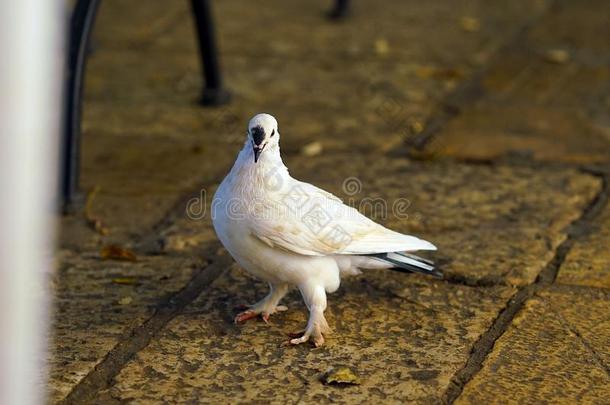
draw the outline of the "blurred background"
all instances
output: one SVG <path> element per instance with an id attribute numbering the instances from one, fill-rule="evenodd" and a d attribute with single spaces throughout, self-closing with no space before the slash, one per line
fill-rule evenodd
<path id="1" fill-rule="evenodd" d="M 13 165 L 3 172 L 4 190 L 17 189 L 21 174 L 32 181 L 22 194 L 3 192 L 2 218 L 12 218 L 16 205 L 40 215 L 6 227 L 0 240 L 8 252 L 14 229 L 27 229 L 17 256 L 46 248 L 47 255 L 34 263 L 19 262 L 23 270 L 54 267 L 49 294 L 24 316 L 32 328 L 30 336 L 46 336 L 44 324 L 32 321 L 49 311 L 48 383 L 40 383 L 36 399 L 54 403 L 245 401 L 315 402 L 334 401 L 496 402 L 511 395 L 515 400 L 603 402 L 608 396 L 610 361 L 605 350 L 610 342 L 610 256 L 607 249 L 610 212 L 607 208 L 610 138 L 610 7 L 605 1 L 534 0 L 334 1 L 75 1 L 44 7 L 32 0 L 22 22 L 37 9 L 53 37 L 38 36 L 29 42 L 14 35 L 25 30 L 3 31 L 3 50 L 22 46 L 40 57 L 27 60 L 20 83 L 4 70 L 3 83 L 18 83 L 3 96 L 0 113 L 18 123 L 44 118 L 30 144 L 14 145 L 17 131 L 4 120 L 3 152 L 14 157 L 29 154 L 41 167 Z M 370 197 L 384 201 L 383 212 L 366 213 L 395 230 L 419 235 L 440 246 L 435 259 L 447 276 L 443 281 L 401 276 L 373 275 L 345 283 L 340 292 L 329 297 L 333 341 L 321 350 L 279 349 L 284 334 L 304 319 L 297 294 L 288 296 L 291 313 L 279 316 L 271 327 L 257 323 L 241 329 L 232 325 L 233 306 L 264 294 L 265 286 L 244 276 L 221 249 L 206 213 L 216 187 L 230 168 L 245 138 L 247 120 L 256 113 L 269 112 L 279 120 L 284 161 L 295 177 L 319 185 L 355 205 Z M 339 391 L 319 382 L 320 373 L 337 364 L 347 365 L 363 377 L 361 386 Z M 21 115 L 11 113 L 11 99 L 30 90 Z M 55 265 L 48 264 L 54 226 L 42 226 L 57 219 Z M 36 76 L 40 93 L 18 86 Z M 41 97 L 50 100 L 32 113 L 27 106 Z M 7 259 L 3 265 L 8 275 L 14 263 Z M 562 349 L 563 355 L 545 351 L 551 346 Z M 10 299 L 3 313 L 13 313 Z"/>

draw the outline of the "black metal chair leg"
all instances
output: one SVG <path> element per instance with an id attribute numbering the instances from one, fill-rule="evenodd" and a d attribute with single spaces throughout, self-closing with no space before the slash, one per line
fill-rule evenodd
<path id="1" fill-rule="evenodd" d="M 61 172 L 61 189 L 64 211 L 70 210 L 75 203 L 78 195 L 80 163 L 81 112 L 83 88 L 89 42 L 100 0 L 78 0 L 76 4 L 71 18 L 69 35 L 66 85 L 64 127 L 62 143 Z"/>
<path id="2" fill-rule="evenodd" d="M 334 8 L 331 10 L 329 14 L 329 18 L 334 19 L 340 19 L 348 15 L 350 7 L 350 0 L 335 0 Z"/>
<path id="3" fill-rule="evenodd" d="M 204 87 L 201 99 L 202 104 L 207 105 L 220 105 L 229 101 L 230 95 L 228 91 L 223 88 L 222 78 L 219 66 L 218 54 L 215 39 L 213 18 L 209 0 L 191 0 L 192 9 L 194 15 L 197 34 L 203 71 Z"/>

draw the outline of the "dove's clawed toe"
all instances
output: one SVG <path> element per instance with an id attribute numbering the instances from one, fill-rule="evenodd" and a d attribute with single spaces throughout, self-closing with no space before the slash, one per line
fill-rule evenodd
<path id="1" fill-rule="evenodd" d="M 279 301 L 288 291 L 288 286 L 284 285 L 276 285 L 270 284 L 270 291 L 268 295 L 256 304 L 250 306 L 246 305 L 241 305 L 238 309 L 245 309 L 245 311 L 239 313 L 235 316 L 234 321 L 237 324 L 256 317 L 260 315 L 260 316 L 265 323 L 269 322 L 270 315 L 279 312 L 285 311 L 289 308 L 283 305 L 278 305 Z"/>
<path id="2" fill-rule="evenodd" d="M 291 337 L 290 344 L 297 345 L 311 340 L 315 347 L 321 347 L 325 341 L 323 334 L 330 334 L 330 328 L 322 312 L 315 311 L 310 314 L 310 319 L 306 329 L 301 332 L 288 334 Z"/>
<path id="3" fill-rule="evenodd" d="M 248 309 L 248 310 L 240 312 L 235 316 L 234 321 L 236 324 L 244 322 L 250 319 L 256 318 L 259 314 L 255 311 Z"/>
<path id="4" fill-rule="evenodd" d="M 311 339 L 315 347 L 319 347 L 323 345 L 325 341 L 323 336 L 321 332 L 317 331 L 317 333 L 304 332 L 299 334 L 295 333 L 296 334 L 290 334 L 291 337 L 296 336 L 290 340 L 290 344 L 296 345 L 307 342 Z M 299 335 L 301 337 L 295 337 Z"/>
<path id="5" fill-rule="evenodd" d="M 275 308 L 271 311 L 263 311 L 255 309 L 255 305 L 250 309 L 248 309 L 237 314 L 234 319 L 234 323 L 238 324 L 257 317 L 260 316 L 265 323 L 269 322 L 270 315 L 276 312 L 286 311 L 287 307 L 283 306 L 279 306 Z"/>

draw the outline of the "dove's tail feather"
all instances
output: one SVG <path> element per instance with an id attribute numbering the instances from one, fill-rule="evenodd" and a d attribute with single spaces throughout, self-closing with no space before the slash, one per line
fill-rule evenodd
<path id="1" fill-rule="evenodd" d="M 397 252 L 390 252 L 388 253 L 382 253 L 367 255 L 368 256 L 387 263 L 391 265 L 389 269 L 401 272 L 413 272 L 433 276 L 441 279 L 443 276 L 442 272 L 434 267 L 434 263 L 431 261 L 412 254 Z"/>

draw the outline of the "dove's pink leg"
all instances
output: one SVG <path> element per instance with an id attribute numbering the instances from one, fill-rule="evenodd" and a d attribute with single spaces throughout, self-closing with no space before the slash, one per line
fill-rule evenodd
<path id="1" fill-rule="evenodd" d="M 248 309 L 242 312 L 238 313 L 234 319 L 234 323 L 240 323 L 250 319 L 255 318 L 260 315 L 265 322 L 268 322 L 270 315 L 274 313 L 287 310 L 286 306 L 278 305 L 280 300 L 284 297 L 289 290 L 289 286 L 286 284 L 275 284 L 269 283 L 270 291 L 267 296 L 257 303 L 248 307 Z"/>
<path id="2" fill-rule="evenodd" d="M 301 336 L 290 340 L 291 344 L 295 345 L 307 342 L 311 337 L 316 348 L 324 344 L 324 334 L 330 333 L 330 329 L 324 315 L 324 311 L 327 305 L 326 294 L 324 287 L 317 285 L 307 285 L 303 286 L 298 286 L 310 313 L 309 319 L 305 330 Z"/>

